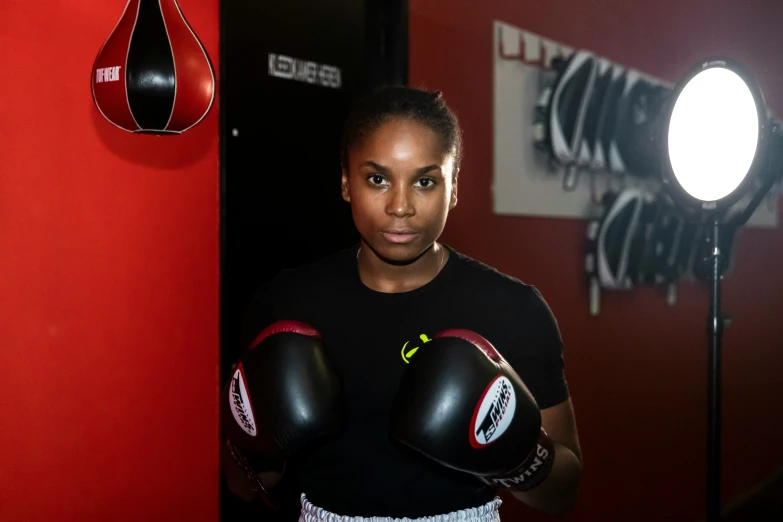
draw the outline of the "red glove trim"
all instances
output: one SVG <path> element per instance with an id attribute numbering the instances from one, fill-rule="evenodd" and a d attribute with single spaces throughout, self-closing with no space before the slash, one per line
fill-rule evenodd
<path id="1" fill-rule="evenodd" d="M 250 345 L 250 349 L 255 348 L 261 341 L 270 336 L 279 333 L 295 333 L 307 336 L 321 338 L 320 332 L 305 323 L 297 321 L 284 320 L 282 321 L 276 321 L 265 328 L 255 339 Z"/>
<path id="2" fill-rule="evenodd" d="M 473 344 L 485 353 L 485 355 L 494 361 L 499 361 L 503 360 L 499 353 L 489 341 L 477 333 L 469 330 L 461 329 L 448 329 L 437 334 L 434 338 L 451 337 L 460 338 Z"/>

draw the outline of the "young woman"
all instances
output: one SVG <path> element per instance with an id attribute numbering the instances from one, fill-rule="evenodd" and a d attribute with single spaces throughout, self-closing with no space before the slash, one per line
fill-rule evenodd
<path id="1" fill-rule="evenodd" d="M 440 95 L 402 86 L 379 89 L 359 101 L 346 123 L 342 149 L 342 198 L 350 204 L 361 244 L 299 269 L 284 271 L 262 289 L 247 314 L 243 345 L 248 348 L 223 396 L 224 426 L 221 462 L 231 491 L 245 499 L 274 496 L 276 491 L 293 492 L 301 521 L 380 517 L 403 518 L 437 517 L 441 520 L 497 520 L 498 491 L 507 488 L 520 502 L 553 515 L 566 511 L 575 503 L 582 467 L 576 424 L 564 373 L 562 343 L 556 320 L 536 288 L 503 274 L 438 242 L 450 211 L 456 206 L 462 144 L 459 123 Z M 502 374 L 495 387 L 485 386 L 483 374 Z M 472 417 L 472 428 L 452 428 L 457 418 Z M 492 390 L 495 396 L 477 404 Z M 478 426 L 486 416 L 485 432 Z"/>

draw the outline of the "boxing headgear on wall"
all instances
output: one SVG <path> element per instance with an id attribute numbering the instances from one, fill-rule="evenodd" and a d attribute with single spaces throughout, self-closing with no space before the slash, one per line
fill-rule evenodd
<path id="1" fill-rule="evenodd" d="M 118 23 L 100 50 L 93 66 L 92 79 L 92 92 L 95 103 L 102 115 L 117 127 L 131 132 L 161 134 L 179 134 L 198 124 L 211 109 L 215 96 L 215 75 L 209 58 L 200 41 L 186 21 L 176 0 L 129 0 Z"/>

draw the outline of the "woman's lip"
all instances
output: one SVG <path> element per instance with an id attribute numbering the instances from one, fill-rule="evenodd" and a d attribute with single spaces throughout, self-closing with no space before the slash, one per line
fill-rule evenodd
<path id="1" fill-rule="evenodd" d="M 402 244 L 407 243 L 411 241 L 416 237 L 417 233 L 415 232 L 382 232 L 381 234 L 388 242 L 398 244 Z"/>

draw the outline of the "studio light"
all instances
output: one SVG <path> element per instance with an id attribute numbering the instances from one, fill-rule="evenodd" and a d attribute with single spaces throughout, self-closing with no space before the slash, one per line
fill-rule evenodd
<path id="1" fill-rule="evenodd" d="M 766 107 L 761 91 L 751 77 L 739 64 L 726 60 L 711 60 L 699 64 L 679 84 L 673 93 L 667 120 L 663 126 L 666 157 L 664 164 L 664 181 L 672 194 L 681 204 L 693 210 L 721 212 L 731 206 L 747 193 L 748 187 L 758 178 L 760 167 L 764 164 L 765 150 L 769 127 Z"/>
<path id="2" fill-rule="evenodd" d="M 674 90 L 661 126 L 663 151 L 663 182 L 671 197 L 690 219 L 710 226 L 711 287 L 707 329 L 709 333 L 707 473 L 706 478 L 706 522 L 718 522 L 720 511 L 721 407 L 721 349 L 724 319 L 721 313 L 721 265 L 720 236 L 722 227 L 744 225 L 773 184 L 775 172 L 769 159 L 777 156 L 780 126 L 768 118 L 766 106 L 761 91 L 749 73 L 736 62 L 721 59 L 705 61 L 693 68 Z M 751 201 L 741 212 L 730 212 L 732 206 L 750 193 Z"/>
<path id="3" fill-rule="evenodd" d="M 698 200 L 707 202 L 721 200 L 734 193 L 748 174 L 758 149 L 759 128 L 760 124 L 754 99 L 750 89 L 740 76 L 728 69 L 713 67 L 700 72 L 684 86 L 673 109 L 669 127 L 668 145 L 673 173 L 686 192 Z M 702 174 L 706 171 L 713 173 L 706 177 Z"/>

